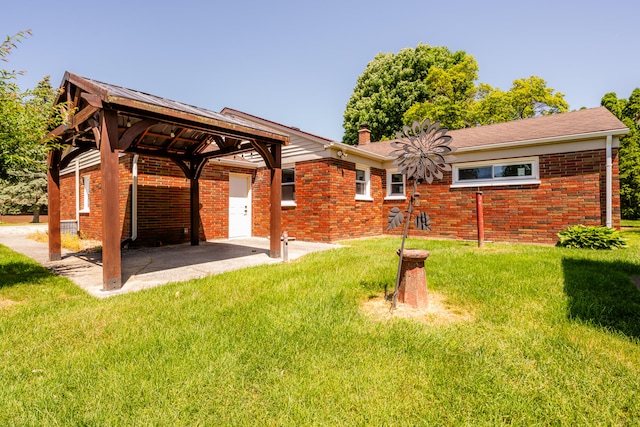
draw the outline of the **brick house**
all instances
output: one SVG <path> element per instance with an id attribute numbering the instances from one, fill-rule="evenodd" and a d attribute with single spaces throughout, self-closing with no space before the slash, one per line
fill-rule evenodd
<path id="1" fill-rule="evenodd" d="M 411 230 L 410 234 L 444 238 L 477 240 L 476 192 L 483 191 L 485 239 L 490 241 L 553 243 L 557 241 L 557 232 L 573 224 L 620 226 L 618 159 L 619 138 L 629 130 L 604 107 L 595 108 L 449 132 L 457 149 L 451 171 L 442 180 L 420 186 L 423 208 L 431 217 L 432 231 Z M 283 149 L 282 229 L 302 240 L 328 241 L 385 234 L 388 212 L 393 206 L 407 207 L 405 183 L 389 154 L 392 150 L 389 141 L 371 142 L 366 127 L 360 129 L 358 146 L 342 144 L 230 109 L 222 111 L 273 128 L 290 136 L 292 145 Z M 254 235 L 265 236 L 268 232 L 260 218 L 268 209 L 268 194 L 261 178 L 265 171 L 258 165 L 254 187 Z"/>
<path id="2" fill-rule="evenodd" d="M 457 149 L 453 170 L 442 179 L 420 189 L 424 208 L 431 217 L 433 232 L 410 231 L 410 235 L 476 240 L 476 191 L 483 191 L 485 239 L 492 241 L 553 243 L 559 230 L 575 224 L 619 226 L 620 216 L 617 152 L 620 138 L 629 130 L 604 107 L 449 132 Z M 406 207 L 406 183 L 394 164 L 389 141 L 371 142 L 367 128 L 361 128 L 359 146 L 350 146 L 229 108 L 219 113 L 288 136 L 291 144 L 282 147 L 282 176 L 281 229 L 299 240 L 325 242 L 384 234 L 389 210 L 395 206 Z M 118 164 L 121 240 L 143 245 L 154 245 L 187 242 L 190 237 L 190 184 L 180 167 L 170 160 L 121 151 Z M 199 235 L 200 240 L 249 236 L 270 237 L 271 173 L 258 153 L 254 151 L 209 160 L 203 167 L 199 187 Z M 100 154 L 90 151 L 79 156 L 60 172 L 61 218 L 76 226 L 79 233 L 88 237 L 101 239 Z"/>

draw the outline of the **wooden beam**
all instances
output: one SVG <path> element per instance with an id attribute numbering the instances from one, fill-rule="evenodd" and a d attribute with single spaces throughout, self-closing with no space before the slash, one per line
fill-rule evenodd
<path id="1" fill-rule="evenodd" d="M 46 135 L 45 139 L 49 139 L 60 136 L 70 129 L 75 128 L 89 119 L 99 110 L 99 108 L 89 105 L 79 112 L 80 113 L 75 114 L 69 118 L 67 123 L 60 125 Z"/>
<path id="2" fill-rule="evenodd" d="M 103 110 L 101 121 L 100 137 L 101 141 L 100 148 L 101 165 L 102 209 L 102 250 L 103 272 L 103 287 L 105 291 L 122 288 L 120 243 L 121 235 L 119 213 L 120 209 L 119 202 L 119 166 L 118 151 L 114 148 L 118 142 L 117 112 L 110 110 Z"/>
<path id="3" fill-rule="evenodd" d="M 81 154 L 91 150 L 91 147 L 83 146 L 85 147 L 79 147 L 73 150 L 61 159 L 60 166 L 60 170 L 61 170 L 67 167 L 70 163 L 70 162 Z"/>
<path id="4" fill-rule="evenodd" d="M 269 145 L 261 141 L 251 141 L 252 146 L 264 160 L 266 165 L 270 170 L 278 166 L 278 162 L 275 157 L 269 149 Z"/>
<path id="5" fill-rule="evenodd" d="M 79 76 L 70 72 L 66 72 L 63 81 L 67 81 L 88 93 L 97 95 L 104 101 L 106 100 L 109 94 L 107 90 L 104 89 L 85 78 Z"/>
<path id="6" fill-rule="evenodd" d="M 146 135 L 150 127 L 158 123 L 158 121 L 149 119 L 144 119 L 134 124 L 124 132 L 122 136 L 118 142 L 118 149 L 123 150 L 128 149 L 134 140 L 138 137 L 142 135 Z"/>
<path id="7" fill-rule="evenodd" d="M 258 129 L 240 124 L 226 121 L 191 113 L 119 96 L 109 96 L 108 102 L 120 111 L 130 111 L 137 114 L 143 114 L 149 117 L 152 113 L 156 117 L 172 118 L 171 122 L 181 126 L 198 129 L 202 129 L 212 133 L 218 133 L 241 139 L 250 139 L 259 138 L 270 142 L 285 145 L 289 145 L 289 136 L 280 134 L 264 129 Z"/>
<path id="8" fill-rule="evenodd" d="M 200 206 L 199 195 L 199 178 L 195 177 L 190 179 L 190 235 L 191 245 L 195 246 L 199 245 Z"/>
<path id="9" fill-rule="evenodd" d="M 272 258 L 281 258 L 281 245 L 280 241 L 281 237 L 281 225 L 282 177 L 282 173 L 279 163 L 277 168 L 270 168 L 271 176 L 270 191 L 271 195 L 270 200 L 270 251 L 269 256 Z M 278 164 L 281 156 L 281 146 L 277 144 L 273 154 L 277 156 Z"/>
<path id="10" fill-rule="evenodd" d="M 101 98 L 96 94 L 92 94 L 84 92 L 81 93 L 81 98 L 85 100 L 89 105 L 94 107 L 101 108 L 103 106 Z"/>
<path id="11" fill-rule="evenodd" d="M 48 193 L 48 233 L 49 239 L 48 243 L 49 249 L 49 261 L 57 261 L 61 259 L 61 236 L 60 221 L 61 213 L 60 190 L 60 181 L 59 176 L 61 151 L 58 149 L 51 149 L 48 154 L 48 167 L 47 171 Z"/>

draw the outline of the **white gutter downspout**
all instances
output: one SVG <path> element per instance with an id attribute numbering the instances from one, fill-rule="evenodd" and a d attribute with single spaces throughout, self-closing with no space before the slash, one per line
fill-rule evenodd
<path id="1" fill-rule="evenodd" d="M 138 222 L 137 203 L 137 197 L 138 175 L 138 161 L 139 155 L 135 154 L 133 158 L 132 167 L 132 209 L 131 214 L 132 228 L 131 241 L 135 241 L 137 239 L 138 227 L 137 220 Z"/>
<path id="2" fill-rule="evenodd" d="M 75 216 L 77 231 L 79 234 L 80 230 L 80 213 L 79 215 L 80 207 L 80 199 L 79 201 L 80 193 L 80 178 L 79 165 L 79 161 L 77 158 L 75 161 Z"/>
<path id="3" fill-rule="evenodd" d="M 610 134 L 606 136 L 606 204 L 606 227 L 611 228 L 613 223 L 612 218 L 612 135 Z"/>

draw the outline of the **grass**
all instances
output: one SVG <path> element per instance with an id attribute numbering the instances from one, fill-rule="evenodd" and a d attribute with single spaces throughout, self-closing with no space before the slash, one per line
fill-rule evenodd
<path id="1" fill-rule="evenodd" d="M 621 227 L 623 227 L 628 228 L 626 227 L 640 228 L 640 220 L 621 220 Z"/>
<path id="2" fill-rule="evenodd" d="M 84 250 L 101 251 L 101 246 L 98 242 L 81 239 L 78 235 L 69 233 L 61 233 L 61 243 L 62 247 L 72 251 L 77 252 Z M 48 232 L 44 231 L 35 231 L 27 236 L 28 238 L 36 241 L 45 243 L 48 242 Z"/>
<path id="3" fill-rule="evenodd" d="M 0 425 L 540 425 L 637 425 L 640 421 L 640 293 L 628 277 L 640 275 L 640 233 L 625 232 L 630 248 L 614 251 L 591 251 L 540 246 L 488 244 L 482 251 L 470 243 L 410 239 L 409 246 L 431 250 L 427 264 L 429 288 L 446 296 L 449 304 L 474 312 L 473 321 L 435 326 L 404 320 L 379 323 L 361 313 L 360 304 L 395 283 L 397 238 L 350 241 L 348 248 L 310 255 L 293 263 L 258 267 L 101 300 L 92 299 L 67 280 L 53 275 L 28 259 L 0 245 L 0 415 Z"/>

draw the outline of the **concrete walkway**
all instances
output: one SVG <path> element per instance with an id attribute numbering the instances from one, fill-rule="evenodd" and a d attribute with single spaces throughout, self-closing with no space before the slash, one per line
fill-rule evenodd
<path id="1" fill-rule="evenodd" d="M 0 243 L 33 259 L 55 273 L 70 279 L 91 295 L 101 298 L 150 288 L 171 282 L 188 280 L 259 265 L 284 262 L 281 258 L 275 259 L 268 256 L 270 244 L 267 238 L 249 238 L 200 242 L 199 246 L 184 244 L 153 248 L 123 249 L 122 254 L 122 288 L 114 291 L 102 291 L 102 266 L 101 253 L 74 253 L 63 249 L 62 260 L 52 262 L 48 260 L 48 245 L 27 238 L 28 234 L 38 231 L 46 232 L 47 224 L 16 226 L 0 226 Z M 340 245 L 291 241 L 288 245 L 288 259 L 292 260 L 312 252 L 327 250 L 340 247 Z"/>

